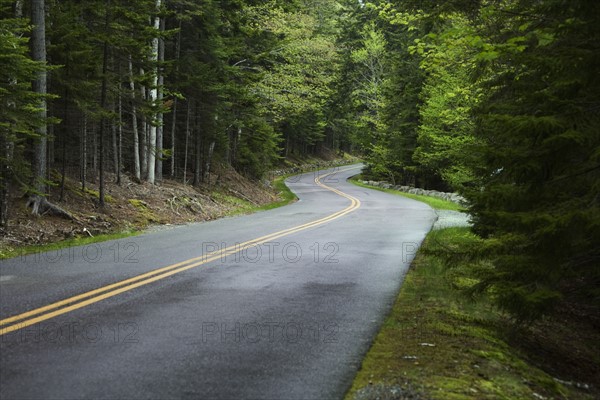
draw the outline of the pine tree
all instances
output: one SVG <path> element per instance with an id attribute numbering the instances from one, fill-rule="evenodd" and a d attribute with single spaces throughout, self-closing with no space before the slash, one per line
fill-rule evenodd
<path id="1" fill-rule="evenodd" d="M 466 192 L 471 205 L 476 231 L 485 237 L 493 238 L 496 252 L 495 268 L 483 272 L 479 289 L 492 288 L 500 305 L 522 319 L 532 319 L 552 310 L 559 302 L 574 301 L 598 312 L 600 305 L 598 290 L 600 275 L 598 271 L 600 232 L 600 165 L 597 158 L 600 153 L 600 89 L 598 77 L 600 73 L 600 29 L 595 18 L 600 12 L 600 3 L 581 0 L 567 3 L 550 0 L 542 2 L 523 0 L 515 3 L 502 13 L 502 24 L 490 25 L 490 44 L 482 46 L 478 57 L 488 69 L 486 86 L 489 94 L 476 111 L 478 116 L 476 131 L 481 143 L 473 149 L 478 156 L 472 165 L 478 178 Z"/>
<path id="2" fill-rule="evenodd" d="M 22 14 L 22 3 L 18 3 L 14 10 L 12 2 L 3 0 L 0 4 L 0 102 L 0 152 L 0 228 L 8 224 L 10 194 L 12 185 L 17 185 L 21 188 L 28 188 L 31 172 L 24 155 L 25 148 L 28 141 L 36 137 L 36 128 L 45 122 L 39 118 L 38 108 L 40 104 L 41 96 L 34 92 L 31 83 L 45 67 L 42 63 L 34 61 L 30 58 L 26 35 L 28 31 L 27 21 Z"/>

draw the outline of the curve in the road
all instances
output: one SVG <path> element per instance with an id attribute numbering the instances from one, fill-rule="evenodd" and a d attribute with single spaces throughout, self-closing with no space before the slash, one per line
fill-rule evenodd
<path id="1" fill-rule="evenodd" d="M 314 180 L 317 185 L 348 199 L 351 203 L 348 207 L 322 218 L 297 226 L 276 232 L 194 258 L 164 267 L 90 291 L 38 308 L 0 320 L 0 327 L 8 325 L 0 330 L 0 336 L 53 318 L 148 284 L 208 263 L 237 253 L 272 240 L 327 223 L 346 215 L 358 209 L 361 204 L 357 198 L 322 183 L 321 179 L 343 171 L 347 171 L 358 167 L 343 169 L 318 176 Z"/>

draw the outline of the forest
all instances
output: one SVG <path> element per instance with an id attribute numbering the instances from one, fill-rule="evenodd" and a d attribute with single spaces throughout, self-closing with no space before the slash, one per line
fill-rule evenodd
<path id="1" fill-rule="evenodd" d="M 480 279 L 469 288 L 471 295 L 493 293 L 498 305 L 521 321 L 535 319 L 563 304 L 576 304 L 597 319 L 600 303 L 600 48 L 600 3 L 595 0 L 407 0 L 385 1 L 335 0 L 93 0 L 84 2 L 67 0 L 0 1 L 0 161 L 0 226 L 10 229 L 10 193 L 23 192 L 32 213 L 61 212 L 60 199 L 48 196 L 49 186 L 64 187 L 65 176 L 79 181 L 83 189 L 92 182 L 99 188 L 99 208 L 106 206 L 104 188 L 108 173 L 118 184 L 124 174 L 136 181 L 159 185 L 165 180 L 178 180 L 194 186 L 205 182 L 215 164 L 226 165 L 255 181 L 288 156 L 317 154 L 324 150 L 356 154 L 366 161 L 365 177 L 424 188 L 460 192 L 468 201 L 475 233 L 485 239 L 483 247 L 460 250 L 456 257 L 475 266 Z"/>

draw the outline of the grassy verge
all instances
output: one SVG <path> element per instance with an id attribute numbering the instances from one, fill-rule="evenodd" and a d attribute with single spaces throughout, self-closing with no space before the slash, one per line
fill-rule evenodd
<path id="1" fill-rule="evenodd" d="M 129 230 L 120 232 L 107 234 L 103 234 L 92 237 L 81 237 L 64 240 L 57 242 L 40 245 L 29 245 L 12 248 L 8 248 L 0 249 L 0 260 L 41 252 L 49 252 L 71 247 L 85 245 L 124 238 L 138 235 L 142 233 L 142 231 L 134 230 Z"/>
<path id="2" fill-rule="evenodd" d="M 426 239 L 407 275 L 398 297 L 366 357 L 345 399 L 401 398 L 382 395 L 405 390 L 427 399 L 592 399 L 592 395 L 562 384 L 528 361 L 528 357 L 511 344 L 506 317 L 494 308 L 486 298 L 475 303 L 464 296 L 455 288 L 471 284 L 474 279 L 466 267 L 448 267 L 447 261 L 451 253 L 468 246 L 478 245 L 479 239 L 466 228 L 450 228 L 431 232 Z M 364 396 L 374 391 L 379 391 L 376 396 Z"/>
<path id="3" fill-rule="evenodd" d="M 280 200 L 256 208 L 257 211 L 268 210 L 284 206 L 293 202 L 297 200 L 297 196 L 289 189 L 285 183 L 285 179 L 288 178 L 283 176 L 276 178 L 273 182 L 273 187 L 279 194 Z"/>
<path id="4" fill-rule="evenodd" d="M 401 196 L 423 202 L 435 209 L 448 210 L 461 211 L 465 210 L 461 206 L 455 203 L 442 199 L 434 197 L 412 194 L 407 193 L 391 189 L 386 189 L 373 186 L 365 184 L 361 182 L 356 177 L 349 180 L 354 184 L 358 186 L 376 190 Z"/>

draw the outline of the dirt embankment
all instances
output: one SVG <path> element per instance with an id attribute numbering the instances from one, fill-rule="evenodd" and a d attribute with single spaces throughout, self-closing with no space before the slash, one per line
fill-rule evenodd
<path id="1" fill-rule="evenodd" d="M 123 176 L 121 185 L 116 185 L 114 177 L 110 173 L 106 178 L 106 206 L 102 211 L 98 205 L 98 184 L 86 183 L 86 187 L 83 191 L 80 183 L 67 178 L 62 200 L 60 200 L 60 187 L 57 182 L 53 182 L 48 199 L 70 213 L 74 217 L 73 221 L 64 218 L 47 215 L 39 217 L 32 216 L 31 210 L 27 208 L 24 193 L 14 193 L 11 199 L 9 227 L 0 232 L 0 252 L 28 245 L 40 245 L 72 238 L 95 236 L 101 234 L 138 230 L 156 224 L 180 224 L 213 220 L 246 209 L 270 203 L 277 199 L 277 193 L 265 183 L 250 181 L 229 168 L 222 168 L 211 176 L 210 182 L 197 187 L 185 185 L 180 181 L 165 179 L 157 185 L 133 182 L 127 176 Z"/>
<path id="2" fill-rule="evenodd" d="M 98 206 L 98 184 L 87 182 L 84 190 L 79 181 L 67 178 L 61 200 L 60 175 L 55 172 L 52 177 L 52 183 L 48 200 L 74 216 L 73 220 L 49 215 L 33 216 L 27 205 L 25 193 L 14 193 L 11 198 L 9 226 L 0 230 L 0 258 L 13 254 L 16 250 L 33 245 L 43 245 L 60 241 L 116 233 L 141 230 L 153 225 L 181 224 L 207 221 L 238 213 L 250 212 L 259 207 L 279 200 L 279 194 L 271 185 L 271 181 L 277 174 L 303 171 L 317 166 L 324 167 L 348 163 L 349 160 L 297 160 L 282 167 L 261 182 L 249 180 L 229 167 L 216 167 L 209 181 L 199 186 L 184 185 L 181 180 L 165 179 L 157 185 L 133 182 L 127 175 L 123 175 L 121 185 L 115 184 L 115 175 L 107 174 L 106 178 L 105 207 L 102 211 Z"/>

